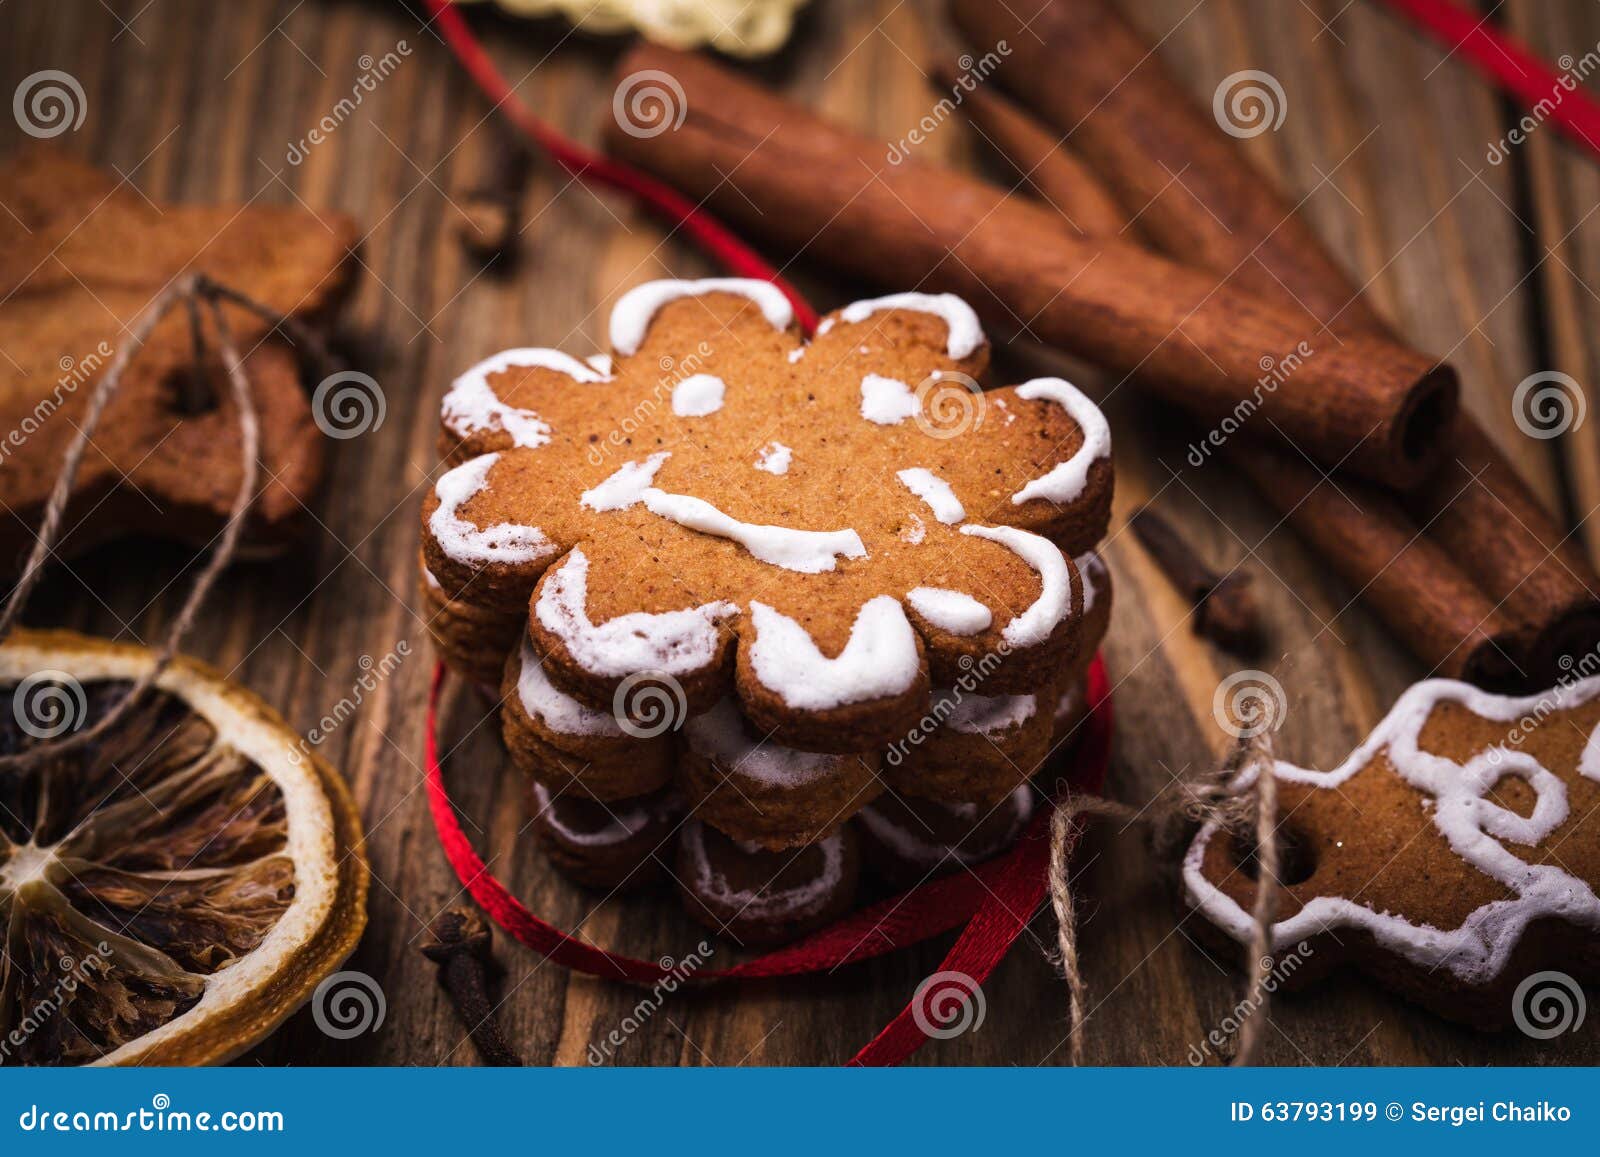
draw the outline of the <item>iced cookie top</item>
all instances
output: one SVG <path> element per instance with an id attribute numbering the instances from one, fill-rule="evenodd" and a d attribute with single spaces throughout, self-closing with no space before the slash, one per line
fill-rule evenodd
<path id="1" fill-rule="evenodd" d="M 424 509 L 424 550 L 449 593 L 473 602 L 476 589 L 532 591 L 533 624 L 560 639 L 572 663 L 607 679 L 642 669 L 688 672 L 715 660 L 730 631 L 744 653 L 741 672 L 796 709 L 818 711 L 900 694 L 934 665 L 1033 651 L 1065 657 L 1084 596 L 1069 558 L 1093 545 L 1104 532 L 1111 491 L 1110 435 L 1097 408 L 1068 382 L 1048 378 L 983 394 L 976 389 L 989 349 L 972 309 L 955 296 L 907 294 L 854 304 L 826 317 L 813 343 L 801 342 L 787 301 L 768 283 L 717 279 L 647 283 L 619 299 L 609 325 L 614 358 L 582 360 L 551 350 L 508 350 L 464 372 L 443 399 L 441 441 L 448 464 Z"/>

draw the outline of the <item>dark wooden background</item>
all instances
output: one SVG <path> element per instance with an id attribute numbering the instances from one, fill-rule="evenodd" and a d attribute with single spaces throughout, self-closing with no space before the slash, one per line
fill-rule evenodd
<path id="1" fill-rule="evenodd" d="M 453 373 L 490 352 L 518 343 L 602 349 L 605 310 L 618 291 L 649 276 L 706 274 L 707 263 L 626 204 L 541 167 L 528 194 L 521 263 L 511 280 L 484 276 L 452 240 L 462 195 L 486 173 L 495 141 L 483 103 L 421 20 L 416 1 L 11 0 L 0 3 L 0 94 L 40 68 L 68 70 L 85 87 L 88 119 L 59 143 L 117 171 L 152 198 L 303 203 L 346 210 L 365 225 L 364 272 L 345 335 L 387 396 L 382 428 L 334 447 L 329 488 L 314 509 L 318 532 L 293 559 L 239 567 L 225 582 L 187 648 L 231 672 L 307 729 L 354 688 L 363 655 L 377 660 L 405 640 L 412 655 L 322 747 L 348 777 L 366 818 L 373 875 L 370 928 L 350 965 L 380 979 L 388 1005 L 382 1029 L 348 1042 L 327 1040 L 303 1012 L 246 1060 L 266 1064 L 462 1064 L 477 1059 L 415 946 L 428 919 L 464 896 L 437 846 L 420 783 L 429 654 L 416 591 L 417 503 L 433 472 L 438 397 Z M 1198 94 L 1240 68 L 1266 69 L 1282 81 L 1289 103 L 1284 126 L 1249 143 L 1414 342 L 1460 366 L 1471 405 L 1564 520 L 1578 525 L 1600 500 L 1600 413 L 1557 442 L 1519 440 L 1508 419 L 1510 390 L 1529 372 L 1559 368 L 1590 384 L 1600 366 L 1600 167 L 1545 126 L 1498 167 L 1485 154 L 1518 114 L 1464 66 L 1364 0 L 1139 0 L 1128 7 Z M 1108 655 L 1119 721 L 1113 790 L 1135 802 L 1222 750 L 1210 703 L 1231 662 L 1189 635 L 1184 607 L 1123 528 L 1127 512 L 1152 498 L 1219 562 L 1258 573 L 1274 631 L 1272 668 L 1290 697 L 1279 753 L 1317 767 L 1337 763 L 1419 671 L 1312 555 L 1221 466 L 1187 467 L 1182 431 L 1120 393 L 1106 401 L 1117 439 L 1118 511 L 1108 552 L 1119 589 Z M 1091 1004 L 1086 1053 L 1093 1064 L 1184 1064 L 1241 999 L 1241 979 L 1194 944 L 1169 885 L 1133 835 L 1103 830 L 1088 842 L 1080 875 Z M 620 1064 L 838 1064 L 896 1012 L 943 953 L 943 941 L 810 982 L 749 984 L 669 1000 L 614 1053 Z M 938 99 L 922 69 L 951 42 L 936 0 L 814 0 L 786 53 L 756 70 L 766 81 L 884 139 L 899 139 Z M 548 880 L 524 833 L 519 786 L 475 693 L 455 688 L 447 706 L 448 779 L 494 869 L 537 909 L 599 943 L 647 956 L 680 955 L 701 937 L 670 902 L 605 902 Z M 1600 1022 L 1553 1042 L 1481 1034 L 1434 1019 L 1353 976 L 1276 1003 L 1265 1058 L 1276 1064 L 1569 1063 L 1600 1059 Z M 923 1049 L 917 1063 L 1054 1064 L 1066 1061 L 1064 989 L 1045 957 L 1054 929 L 1042 914 L 988 984 L 982 1029 Z M 194 561 L 177 548 L 105 549 L 63 570 L 28 619 L 130 639 L 155 640 Z M 503 938 L 502 1026 L 533 1063 L 580 1064 L 636 1004 L 637 992 L 569 975 Z M 472 18 L 525 101 L 575 135 L 593 140 L 619 44 L 478 12 Z M 1493 12 L 1549 58 L 1582 55 L 1600 43 L 1600 8 L 1586 0 L 1512 0 Z M 411 54 L 302 164 L 288 164 L 287 150 L 348 93 L 365 66 L 404 41 Z M 952 120 L 921 147 L 928 156 L 989 169 L 976 137 Z M 802 262 L 793 270 L 814 301 L 829 307 L 861 294 Z M 1008 376 L 1034 370 L 1049 355 L 1019 345 L 999 360 Z M 24 140 L 5 117 L 0 149 Z"/>

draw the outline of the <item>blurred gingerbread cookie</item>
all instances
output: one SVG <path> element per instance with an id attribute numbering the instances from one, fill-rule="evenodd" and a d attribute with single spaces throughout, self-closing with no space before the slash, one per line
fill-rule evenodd
<path id="1" fill-rule="evenodd" d="M 0 504 L 13 516 L 0 521 L 0 557 L 11 567 L 28 544 L 94 385 L 110 366 L 129 326 L 163 289 L 187 273 L 204 273 L 278 315 L 312 323 L 330 320 L 352 281 L 357 228 L 345 217 L 274 206 L 152 204 L 108 174 L 36 145 L 0 164 L 0 325 L 0 452 Z M 215 343 L 176 309 L 160 324 L 129 364 L 78 473 L 58 553 L 71 554 L 110 538 L 145 533 L 205 546 L 224 524 L 241 478 L 239 429 Z M 263 486 L 246 524 L 247 544 L 258 551 L 284 544 L 304 522 L 304 507 L 323 478 L 323 441 L 292 350 L 259 313 L 231 304 L 224 310 L 259 412 Z"/>

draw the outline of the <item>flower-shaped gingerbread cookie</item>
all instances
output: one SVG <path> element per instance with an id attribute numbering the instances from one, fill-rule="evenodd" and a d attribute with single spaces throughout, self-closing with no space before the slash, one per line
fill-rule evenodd
<path id="1" fill-rule="evenodd" d="M 928 708 L 930 690 L 979 665 L 989 693 L 1040 689 L 1073 654 L 1082 590 L 1071 560 L 1103 535 L 1112 487 L 1108 429 L 1099 411 L 1070 384 L 1050 378 L 982 395 L 966 387 L 986 367 L 987 345 L 973 312 L 956 297 L 911 294 L 856 303 L 826 318 L 809 346 L 794 331 L 789 302 L 766 282 L 711 280 L 650 282 L 625 294 L 609 319 L 613 358 L 582 361 L 552 350 L 509 350 L 461 376 L 444 399 L 442 448 L 452 468 L 439 479 L 423 510 L 425 563 L 450 597 L 501 611 L 528 607 L 530 639 L 555 687 L 594 708 L 609 709 L 622 685 L 646 672 L 675 681 L 689 714 L 703 713 L 733 692 L 744 715 L 777 742 L 812 751 L 865 752 L 904 734 Z"/>
<path id="2" fill-rule="evenodd" d="M 1284 981 L 1308 982 L 1347 962 L 1445 1016 L 1487 1027 L 1540 1016 L 1527 981 L 1545 969 L 1561 969 L 1571 998 L 1582 998 L 1575 985 L 1600 975 L 1600 833 L 1593 814 L 1600 808 L 1600 682 L 1600 676 L 1523 699 L 1502 698 L 1455 681 L 1427 681 L 1409 688 L 1387 717 L 1341 767 L 1327 773 L 1275 764 L 1286 857 L 1273 948 L 1296 966 L 1281 970 Z M 1244 945 L 1250 941 L 1254 861 L 1234 838 L 1210 823 L 1192 841 L 1183 869 L 1187 900 L 1214 926 Z"/>

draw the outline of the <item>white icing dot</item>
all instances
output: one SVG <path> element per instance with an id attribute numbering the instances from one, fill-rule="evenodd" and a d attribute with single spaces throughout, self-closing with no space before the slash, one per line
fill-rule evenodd
<path id="1" fill-rule="evenodd" d="M 511 406 L 503 402 L 489 385 L 489 378 L 515 368 L 539 368 L 563 374 L 578 382 L 596 383 L 608 380 L 605 374 L 558 350 L 538 348 L 524 348 L 503 351 L 473 366 L 453 381 L 442 402 L 441 415 L 443 422 L 460 437 L 481 432 L 504 432 L 511 436 L 514 446 L 534 448 L 549 442 L 550 426 L 534 411 Z"/>
<path id="2" fill-rule="evenodd" d="M 800 346 L 793 349 L 786 355 L 788 363 L 792 365 L 797 363 L 804 357 L 806 350 L 806 346 Z"/>
<path id="3" fill-rule="evenodd" d="M 755 468 L 776 475 L 786 475 L 792 462 L 792 449 L 776 440 L 766 444 L 759 452 Z"/>
<path id="4" fill-rule="evenodd" d="M 992 622 L 992 613 L 988 607 L 970 595 L 958 591 L 929 587 L 917 587 L 907 593 L 906 601 L 921 617 L 933 626 L 958 636 L 972 635 L 988 628 Z"/>
<path id="5" fill-rule="evenodd" d="M 1017 648 L 1042 644 L 1069 611 L 1071 603 L 1070 574 L 1061 551 L 1047 539 L 1012 527 L 965 525 L 959 528 L 961 533 L 994 541 L 1010 549 L 1039 574 L 1042 591 L 1036 601 L 1007 624 L 1002 633 L 1003 639 Z"/>
<path id="6" fill-rule="evenodd" d="M 761 684 L 778 695 L 787 706 L 800 710 L 818 711 L 902 694 L 914 684 L 920 671 L 916 637 L 898 601 L 888 596 L 878 596 L 865 603 L 856 616 L 846 647 L 834 658 L 825 657 L 804 627 L 769 606 L 753 601 L 750 605 L 754 638 L 748 645 L 749 666 Z"/>
<path id="7" fill-rule="evenodd" d="M 926 534 L 926 525 L 920 516 L 915 513 L 908 514 L 911 524 L 900 535 L 901 539 L 909 544 L 916 545 L 924 541 Z"/>
<path id="8" fill-rule="evenodd" d="M 755 302 L 774 329 L 786 330 L 793 321 L 793 308 L 787 297 L 772 283 L 754 279 L 712 278 L 696 280 L 658 280 L 642 284 L 624 294 L 613 309 L 609 324 L 610 341 L 615 351 L 626 356 L 637 352 L 656 313 L 667 303 L 683 298 L 721 292 L 742 295 Z"/>
<path id="9" fill-rule="evenodd" d="M 722 408 L 726 389 L 724 380 L 711 374 L 695 374 L 678 384 L 673 390 L 671 404 L 674 414 L 684 417 L 703 417 L 714 413 Z"/>
<path id="10" fill-rule="evenodd" d="M 945 321 L 947 328 L 947 355 L 955 360 L 965 358 L 978 349 L 985 339 L 981 325 L 974 311 L 964 300 L 952 294 L 901 293 L 875 299 L 853 302 L 840 311 L 839 316 L 847 323 L 859 323 L 875 312 L 892 309 L 903 309 L 935 314 Z M 827 331 L 819 327 L 819 334 Z"/>
<path id="11" fill-rule="evenodd" d="M 1111 454 L 1111 437 L 1109 427 L 1100 409 L 1078 389 L 1061 378 L 1038 378 L 1017 387 L 1016 396 L 1028 400 L 1042 399 L 1056 402 L 1063 407 L 1083 433 L 1083 444 L 1069 460 L 1058 464 L 1046 474 L 1030 481 L 1012 496 L 1012 502 L 1019 505 L 1033 499 L 1044 499 L 1060 504 L 1070 503 L 1081 495 L 1087 484 L 1088 472 L 1095 461 Z"/>
<path id="12" fill-rule="evenodd" d="M 965 519 L 965 509 L 948 483 L 932 471 L 918 467 L 899 470 L 896 477 L 914 494 L 927 503 L 940 523 L 955 524 Z"/>
<path id="13" fill-rule="evenodd" d="M 1554 708 L 1571 709 L 1600 695 L 1600 677 L 1521 699 L 1500 698 L 1460 682 L 1429 680 L 1410 687 L 1369 737 L 1334 771 L 1320 772 L 1278 762 L 1271 769 L 1279 779 L 1334 790 L 1357 774 L 1382 774 L 1373 760 L 1382 751 L 1394 773 L 1432 802 L 1425 810 L 1438 833 L 1464 862 L 1505 886 L 1513 898 L 1490 901 L 1471 911 L 1457 928 L 1443 929 L 1409 920 L 1402 912 L 1379 911 L 1347 897 L 1319 895 L 1273 928 L 1274 945 L 1293 943 L 1330 929 L 1349 928 L 1363 930 L 1386 949 L 1429 969 L 1444 968 L 1467 985 L 1483 984 L 1502 973 L 1527 928 L 1538 920 L 1554 920 L 1592 931 L 1600 929 L 1600 901 L 1590 885 L 1555 862 L 1531 863 L 1506 848 L 1501 840 L 1533 846 L 1551 835 L 1570 815 L 1566 783 L 1526 753 L 1507 746 L 1490 747 L 1462 764 L 1420 748 L 1420 736 L 1436 706 L 1453 701 L 1479 717 L 1505 723 L 1542 718 Z M 1222 929 L 1244 942 L 1251 936 L 1251 916 L 1210 882 L 1203 869 L 1206 850 L 1219 827 L 1214 821 L 1202 827 L 1184 858 L 1183 876 L 1189 901 Z M 1524 779 L 1537 795 L 1531 815 L 1520 815 L 1487 798 L 1494 785 L 1508 775 Z M 1249 788 L 1256 773 L 1252 767 L 1229 785 L 1238 792 Z"/>
<path id="14" fill-rule="evenodd" d="M 861 415 L 869 421 L 882 425 L 897 424 L 920 413 L 921 405 L 908 383 L 876 374 L 867 374 L 861 381 Z"/>
<path id="15" fill-rule="evenodd" d="M 460 506 L 484 489 L 489 471 L 500 457 L 499 453 L 489 453 L 471 459 L 442 475 L 433 488 L 441 503 L 430 517 L 429 528 L 441 548 L 453 560 L 469 565 L 526 563 L 554 553 L 557 548 L 538 527 L 506 523 L 481 528 L 461 517 L 458 512 Z"/>
<path id="16" fill-rule="evenodd" d="M 1033 694 L 992 696 L 984 696 L 953 690 L 938 690 L 933 693 L 930 714 L 953 730 L 961 733 L 992 736 L 1019 726 L 1031 719 L 1036 712 L 1037 700 Z"/>
<path id="17" fill-rule="evenodd" d="M 684 734 L 691 749 L 704 757 L 717 761 L 724 770 L 773 786 L 796 788 L 812 783 L 838 768 L 840 756 L 801 751 L 782 746 L 770 740 L 751 736 L 733 700 L 725 698 L 708 712 L 690 718 L 684 726 Z"/>
<path id="18" fill-rule="evenodd" d="M 747 523 L 733 518 L 702 499 L 651 488 L 641 492 L 642 500 L 651 512 L 691 529 L 737 542 L 759 560 L 802 573 L 820 573 L 834 570 L 838 557 L 857 559 L 868 556 L 863 542 L 853 529 L 830 531 L 809 531 L 771 525 Z"/>
<path id="19" fill-rule="evenodd" d="M 640 501 L 644 491 L 651 487 L 655 476 L 661 466 L 670 456 L 670 452 L 662 451 L 651 455 L 642 462 L 627 462 L 606 479 L 580 496 L 580 505 L 599 512 L 626 509 Z"/>
<path id="20" fill-rule="evenodd" d="M 550 681 L 524 632 L 520 655 L 518 694 L 522 706 L 529 716 L 541 720 L 553 731 L 566 735 L 622 737 L 625 733 L 612 712 L 594 709 L 556 688 Z"/>
<path id="21" fill-rule="evenodd" d="M 545 576 L 534 608 L 538 622 L 563 642 L 575 663 L 590 673 L 605 677 L 620 677 L 640 671 L 659 671 L 676 676 L 703 669 L 715 659 L 719 640 L 718 620 L 737 614 L 738 606 L 725 600 L 665 613 L 630 612 L 596 626 L 587 615 L 588 560 L 580 549 L 573 549 L 565 563 Z"/>

